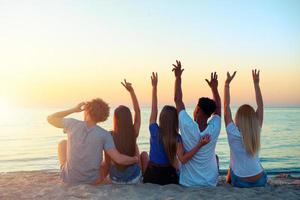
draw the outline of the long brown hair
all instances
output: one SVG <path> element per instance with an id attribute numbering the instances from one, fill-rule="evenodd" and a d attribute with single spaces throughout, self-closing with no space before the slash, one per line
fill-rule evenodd
<path id="1" fill-rule="evenodd" d="M 178 116 L 176 108 L 172 106 L 167 105 L 165 106 L 164 106 L 160 114 L 159 119 L 159 137 L 162 142 L 164 146 L 165 151 L 169 160 L 170 164 L 174 164 L 176 160 L 177 145 L 178 139 Z"/>
<path id="2" fill-rule="evenodd" d="M 114 124 L 113 131 L 113 136 L 114 142 L 118 151 L 123 154 L 130 156 L 134 156 L 136 152 L 136 138 L 135 136 L 133 122 L 131 113 L 129 108 L 125 106 L 122 105 L 115 109 L 114 113 L 113 124 Z"/>
<path id="3" fill-rule="evenodd" d="M 249 105 L 245 104 L 245 105 L 240 106 L 237 111 L 235 118 L 235 122 L 241 133 L 243 140 L 244 145 L 246 150 L 251 156 L 255 156 L 258 152 L 260 148 L 260 135 L 261 127 L 260 127 L 258 119 L 254 109 Z"/>

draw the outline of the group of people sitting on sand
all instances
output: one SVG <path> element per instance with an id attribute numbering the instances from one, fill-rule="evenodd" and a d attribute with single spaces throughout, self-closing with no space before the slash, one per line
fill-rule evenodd
<path id="1" fill-rule="evenodd" d="M 218 158 L 215 152 L 216 145 L 221 128 L 221 101 L 218 90 L 218 73 L 211 73 L 210 81 L 206 79 L 214 98 L 200 97 L 192 117 L 186 112 L 184 103 L 182 99 L 181 77 L 183 72 L 180 61 L 176 61 L 172 70 L 175 76 L 175 91 L 174 100 L 176 106 L 165 105 L 160 112 L 158 122 L 158 100 L 157 93 L 158 77 L 157 73 L 152 73 L 151 79 L 152 87 L 152 107 L 149 121 L 150 143 L 150 152 L 140 152 L 137 143 L 141 122 L 141 113 L 137 97 L 131 84 L 125 80 L 122 84 L 130 94 L 135 112 L 133 118 L 129 108 L 121 105 L 115 109 L 113 119 L 113 129 L 109 132 L 96 124 L 106 121 L 109 115 L 109 105 L 101 99 L 94 99 L 85 103 L 81 103 L 74 108 L 52 114 L 48 118 L 49 123 L 58 128 L 62 128 L 69 138 L 60 142 L 58 146 L 58 156 L 60 163 L 62 180 L 67 183 L 81 183 L 100 184 L 109 177 L 112 182 L 118 184 L 133 184 L 141 182 L 158 184 L 162 185 L 169 184 L 180 184 L 184 186 L 216 186 L 218 182 L 219 167 Z M 267 185 L 267 176 L 259 161 L 260 137 L 260 132 L 263 122 L 263 101 L 259 84 L 259 71 L 253 69 L 252 73 L 257 105 L 256 111 L 249 105 L 243 105 L 239 107 L 233 121 L 230 108 L 230 84 L 237 72 L 234 72 L 231 76 L 228 72 L 224 90 L 224 116 L 228 141 L 230 149 L 230 164 L 226 181 L 237 187 L 258 187 Z M 84 111 L 84 121 L 65 117 L 71 114 Z"/>

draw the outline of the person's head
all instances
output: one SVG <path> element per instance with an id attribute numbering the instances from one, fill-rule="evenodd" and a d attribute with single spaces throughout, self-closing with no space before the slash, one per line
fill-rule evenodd
<path id="1" fill-rule="evenodd" d="M 216 109 L 216 105 L 215 101 L 209 98 L 205 97 L 201 97 L 200 99 L 199 97 L 198 103 L 194 111 L 194 120 L 199 121 L 197 120 L 201 118 L 205 118 L 207 119 L 214 113 Z"/>
<path id="2" fill-rule="evenodd" d="M 117 150 L 123 154 L 130 156 L 134 156 L 135 152 L 136 140 L 131 112 L 129 108 L 125 106 L 121 105 L 120 106 L 116 108 L 114 112 L 113 123 L 113 136 L 114 140 Z"/>
<path id="3" fill-rule="evenodd" d="M 169 160 L 172 165 L 175 161 L 176 157 L 177 146 L 178 134 L 178 116 L 176 108 L 173 106 L 165 105 L 167 106 L 164 106 L 160 114 L 159 119 L 159 135 L 164 145 L 164 148 Z"/>
<path id="4" fill-rule="evenodd" d="M 107 103 L 101 99 L 100 98 L 96 98 L 86 103 L 84 111 L 84 120 L 87 121 L 92 121 L 96 123 L 100 122 L 104 122 L 108 118 L 110 109 Z"/>
<path id="5" fill-rule="evenodd" d="M 240 106 L 237 111 L 235 117 L 235 122 L 241 133 L 243 140 L 244 145 L 246 150 L 250 155 L 255 156 L 259 150 L 260 146 L 260 128 L 261 130 L 259 123 L 255 110 L 249 105 L 245 104 L 245 105 Z"/>

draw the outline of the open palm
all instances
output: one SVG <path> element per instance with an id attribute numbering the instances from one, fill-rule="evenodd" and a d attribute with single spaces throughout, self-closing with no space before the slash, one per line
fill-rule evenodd
<path id="1" fill-rule="evenodd" d="M 214 73 L 211 73 L 211 80 L 210 81 L 207 79 L 205 79 L 205 80 L 211 88 L 217 88 L 218 86 L 218 76 L 216 72 L 212 72 Z"/>
<path id="2" fill-rule="evenodd" d="M 174 68 L 172 69 L 173 73 L 174 71 L 175 77 L 181 77 L 182 73 L 182 72 L 185 70 L 181 68 L 181 62 L 177 60 L 176 59 L 176 64 L 173 64 Z"/>

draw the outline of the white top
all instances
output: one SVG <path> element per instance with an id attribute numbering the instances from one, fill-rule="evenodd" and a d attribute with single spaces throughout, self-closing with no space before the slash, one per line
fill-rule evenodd
<path id="1" fill-rule="evenodd" d="M 249 154 L 247 152 L 244 146 L 242 136 L 237 126 L 232 122 L 227 125 L 226 129 L 228 137 L 228 141 L 230 148 L 230 167 L 233 171 L 236 176 L 243 177 L 248 177 L 256 175 L 262 172 L 263 170 L 262 166 L 261 166 L 258 154 L 257 155 L 253 157 Z"/>
<path id="2" fill-rule="evenodd" d="M 218 137 L 220 133 L 221 125 L 221 119 L 219 115 L 213 115 L 211 119 L 209 120 L 207 128 L 204 131 L 200 132 L 198 125 L 188 114 L 185 110 L 181 110 L 179 114 L 179 126 L 181 134 L 183 144 L 185 151 L 189 151 L 197 145 L 201 137 L 208 133 L 211 137 L 211 141 L 200 149 L 189 161 L 181 166 L 180 173 L 180 184 L 186 186 L 216 186 L 218 181 L 218 171 L 216 157 L 215 153 L 215 149 Z"/>

